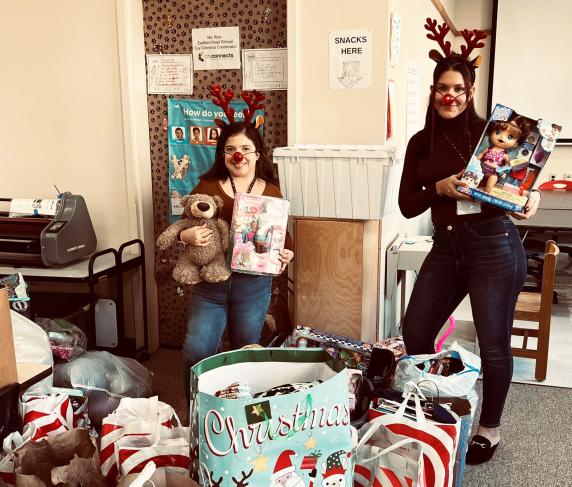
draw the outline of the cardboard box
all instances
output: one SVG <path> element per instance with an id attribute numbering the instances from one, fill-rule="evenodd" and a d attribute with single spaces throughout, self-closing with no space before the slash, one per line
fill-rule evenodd
<path id="1" fill-rule="evenodd" d="M 15 353 L 12 326 L 10 314 L 10 308 L 8 298 L 8 291 L 3 287 L 0 291 L 0 343 L 2 343 L 2 353 L 0 353 L 0 389 L 4 387 L 18 382 L 18 378 Z"/>
<path id="2" fill-rule="evenodd" d="M 465 185 L 457 188 L 477 200 L 489 203 L 510 211 L 523 212 L 531 190 L 552 151 L 563 127 L 547 120 L 535 120 L 518 114 L 511 108 L 498 104 L 494 108 L 479 142 L 461 178 Z"/>
<path id="3" fill-rule="evenodd" d="M 285 199 L 241 193 L 236 193 L 235 198 L 231 227 L 230 237 L 232 249 L 228 256 L 230 269 L 235 272 L 266 275 L 276 275 L 280 273 L 281 264 L 279 260 L 279 253 L 284 247 L 286 238 L 289 206 L 289 202 Z"/>

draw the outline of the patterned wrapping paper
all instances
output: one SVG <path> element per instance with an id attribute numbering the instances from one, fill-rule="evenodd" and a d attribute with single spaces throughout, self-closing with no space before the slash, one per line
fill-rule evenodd
<path id="1" fill-rule="evenodd" d="M 287 224 L 289 208 L 289 201 L 284 199 L 240 193 L 236 193 L 231 226 L 231 249 L 229 253 L 230 267 L 232 271 L 251 274 L 266 275 L 276 275 L 280 273 L 281 264 L 278 258 L 279 252 L 284 249 L 287 230 Z"/>
<path id="2" fill-rule="evenodd" d="M 343 336 L 334 334 L 307 326 L 297 325 L 290 336 L 286 340 L 283 345 L 285 347 L 308 348 L 313 348 L 318 347 L 322 348 L 335 358 L 341 359 L 347 367 L 356 368 L 363 371 L 367 370 L 373 346 L 369 343 Z"/>
<path id="3" fill-rule="evenodd" d="M 8 297 L 11 309 L 19 313 L 29 319 L 31 319 L 31 313 L 30 298 L 28 294 L 27 285 L 21 273 L 10 275 L 0 278 L 0 286 L 6 287 L 8 293 Z"/>

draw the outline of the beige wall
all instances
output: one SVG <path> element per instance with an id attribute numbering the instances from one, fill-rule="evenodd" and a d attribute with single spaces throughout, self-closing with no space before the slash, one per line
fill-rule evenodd
<path id="1" fill-rule="evenodd" d="M 353 8 L 346 2 L 339 0 L 288 0 L 288 47 L 289 51 L 288 80 L 288 144 L 384 144 L 386 73 L 386 64 L 378 61 L 385 59 L 388 40 L 388 6 L 386 1 L 372 0 L 361 0 L 358 8 Z M 329 90 L 329 31 L 352 29 L 371 30 L 373 39 L 372 64 L 372 82 L 369 88 L 346 90 Z"/>
<path id="2" fill-rule="evenodd" d="M 157 347 L 157 318 L 149 145 L 147 116 L 142 4 L 140 0 L 60 0 L 56 2 L 29 0 L 25 2 L 9 1 L 0 2 L 0 50 L 2 62 L 0 77 L 3 115 L 0 119 L 0 197 L 39 198 L 55 198 L 55 184 L 60 190 L 84 195 L 98 239 L 98 249 L 117 247 L 125 241 L 140 237 L 146 245 L 147 294 L 150 350 Z M 126 300 L 133 294 L 134 309 L 139 310 L 137 280 L 127 285 Z M 135 321 L 127 321 L 128 334 L 139 320 L 135 312 Z M 138 332 L 138 345 L 142 340 L 142 334 Z"/>
<path id="3" fill-rule="evenodd" d="M 52 198 L 56 196 L 55 184 L 60 190 L 84 195 L 96 230 L 99 248 L 114 246 L 136 236 L 129 213 L 132 209 L 127 197 L 119 60 L 115 1 L 65 0 L 53 2 L 29 0 L 24 2 L 0 2 L 0 40 L 2 63 L 0 74 L 3 115 L 0 119 L 0 157 L 2 169 L 0 180 L 0 197 L 33 197 Z"/>

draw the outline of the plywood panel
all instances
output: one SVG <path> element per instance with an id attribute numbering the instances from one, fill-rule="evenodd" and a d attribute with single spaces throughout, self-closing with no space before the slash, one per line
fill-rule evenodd
<path id="1" fill-rule="evenodd" d="M 294 224 L 294 239 L 296 243 L 295 276 L 295 317 L 296 323 L 315 327 L 335 333 L 356 338 L 361 337 L 363 276 L 363 243 L 364 223 L 360 221 L 339 221 L 308 219 L 295 219 Z"/>
<path id="2" fill-rule="evenodd" d="M 371 220 L 364 222 L 363 247 L 363 275 L 362 298 L 362 312 L 361 339 L 371 343 L 376 342 L 378 338 L 377 334 L 380 309 L 379 311 L 380 287 L 381 283 L 380 276 L 380 253 L 381 231 L 382 220 Z"/>

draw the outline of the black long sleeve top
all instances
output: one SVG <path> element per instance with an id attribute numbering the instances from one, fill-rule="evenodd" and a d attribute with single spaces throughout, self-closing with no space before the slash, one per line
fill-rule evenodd
<path id="1" fill-rule="evenodd" d="M 464 129 L 464 114 L 447 121 L 436 114 L 433 147 L 429 155 L 430 136 L 425 129 L 414 135 L 409 141 L 406 152 L 399 193 L 399 204 L 402 214 L 407 218 L 412 218 L 421 214 L 430 208 L 434 226 L 455 225 L 467 220 L 478 220 L 505 213 L 503 209 L 483 203 L 481 213 L 457 216 L 457 201 L 453 198 L 437 195 L 435 183 L 464 169 L 478 142 L 487 123 L 483 119 L 475 118 L 470 122 L 468 134 Z"/>

